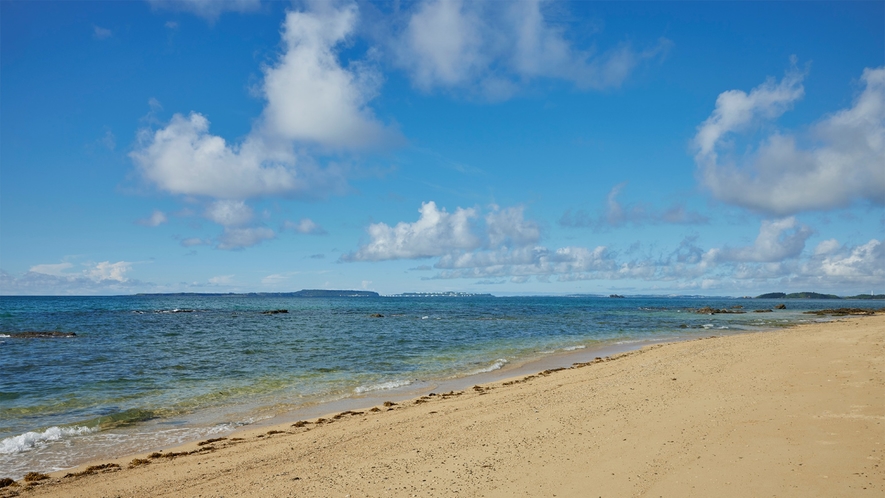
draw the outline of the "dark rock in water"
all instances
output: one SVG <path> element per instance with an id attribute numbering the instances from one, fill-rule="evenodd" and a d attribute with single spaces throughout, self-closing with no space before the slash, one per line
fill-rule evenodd
<path id="1" fill-rule="evenodd" d="M 287 309 L 278 309 L 276 310 L 272 310 L 264 311 L 261 313 L 267 315 L 288 313 Z"/>
<path id="2" fill-rule="evenodd" d="M 757 309 L 759 310 L 754 310 L 755 313 L 768 313 L 773 311 L 770 309 Z"/>
<path id="3" fill-rule="evenodd" d="M 612 294 L 608 297 L 613 298 L 624 298 L 624 296 L 622 295 L 616 294 Z"/>
<path id="4" fill-rule="evenodd" d="M 0 335 L 8 335 L 12 338 L 65 338 L 76 337 L 76 333 L 70 333 L 55 331 L 28 331 L 26 332 L 14 332 L 0 333 Z"/>
<path id="5" fill-rule="evenodd" d="M 377 313 L 373 313 L 375 314 L 371 314 L 370 317 L 375 318 L 383 318 L 384 316 L 383 314 Z"/>
<path id="6" fill-rule="evenodd" d="M 785 304 L 779 304 L 775 306 L 775 309 L 786 309 L 786 308 Z"/>
<path id="7" fill-rule="evenodd" d="M 821 316 L 828 315 L 835 316 L 858 315 L 873 315 L 876 313 L 874 310 L 857 308 L 840 308 L 836 309 L 827 309 L 816 311 L 806 311 L 805 314 L 813 314 Z"/>
<path id="8" fill-rule="evenodd" d="M 734 310 L 724 309 L 717 309 L 706 306 L 705 307 L 693 310 L 692 311 L 698 314 L 706 314 L 710 315 L 719 314 L 741 314 L 746 313 L 739 309 Z"/>

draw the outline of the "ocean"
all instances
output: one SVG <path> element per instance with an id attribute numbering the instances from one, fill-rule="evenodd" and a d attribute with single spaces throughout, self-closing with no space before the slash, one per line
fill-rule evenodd
<path id="1" fill-rule="evenodd" d="M 46 472 L 65 469 L 94 459 L 117 457 L 229 433 L 244 426 L 284 420 L 312 410 L 317 414 L 336 403 L 367 404 L 385 397 L 409 397 L 460 381 L 466 383 L 492 373 L 502 376 L 532 362 L 549 361 L 567 366 L 613 348 L 628 349 L 652 343 L 776 328 L 823 319 L 802 311 L 836 307 L 881 307 L 880 302 L 709 298 L 507 297 L 394 297 L 316 298 L 233 295 L 182 295 L 174 296 L 54 297 L 0 297 L 0 477 L 19 478 L 29 471 Z M 691 311 L 706 306 L 747 313 L 698 314 Z M 782 301 L 788 309 L 756 314 L 755 309 L 771 309 Z"/>

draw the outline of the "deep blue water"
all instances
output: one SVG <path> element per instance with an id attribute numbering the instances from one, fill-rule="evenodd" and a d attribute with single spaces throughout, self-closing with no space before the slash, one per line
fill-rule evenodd
<path id="1" fill-rule="evenodd" d="M 801 311 L 831 307 L 881 307 L 881 302 L 845 301 L 785 301 L 789 310 L 754 314 L 753 309 L 767 309 L 782 301 L 732 299 L 553 297 L 394 298 L 286 298 L 238 296 L 119 296 L 115 297 L 0 297 L 0 477 L 65 468 L 98 455 L 130 453 L 223 432 L 306 405 L 497 369 L 557 352 L 625 343 L 683 339 L 703 335 L 767 329 L 818 319 Z M 704 306 L 719 308 L 744 307 L 745 314 L 700 315 L 689 311 Z M 72 338 L 18 338 L 15 334 L 28 331 L 76 333 Z M 289 313 L 267 315 L 262 311 L 284 309 Z"/>

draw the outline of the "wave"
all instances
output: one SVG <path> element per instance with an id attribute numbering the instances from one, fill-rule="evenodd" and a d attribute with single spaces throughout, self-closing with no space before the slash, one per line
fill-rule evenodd
<path id="1" fill-rule="evenodd" d="M 502 358 L 496 360 L 493 364 L 488 367 L 473 371 L 469 374 L 472 375 L 491 372 L 500 369 L 509 362 L 507 360 Z"/>
<path id="2" fill-rule="evenodd" d="M 411 384 L 413 382 L 406 380 L 397 380 L 366 386 L 360 386 L 354 389 L 354 392 L 358 394 L 374 391 L 384 390 L 388 390 L 406 386 Z"/>
<path id="3" fill-rule="evenodd" d="M 584 345 L 575 345 L 577 346 L 572 346 L 564 348 L 564 351 L 572 351 L 580 349 L 584 349 L 587 347 Z"/>
<path id="4" fill-rule="evenodd" d="M 58 441 L 66 437 L 88 434 L 96 431 L 88 427 L 81 426 L 73 427 L 61 427 L 53 426 L 42 432 L 29 432 L 16 436 L 6 438 L 0 441 L 0 454 L 14 454 L 29 451 L 48 442 Z"/>

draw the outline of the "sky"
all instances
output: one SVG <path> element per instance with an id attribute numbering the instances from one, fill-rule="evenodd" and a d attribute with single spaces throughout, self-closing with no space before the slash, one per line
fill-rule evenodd
<path id="1" fill-rule="evenodd" d="M 451 291 L 496 294 L 755 295 L 766 292 L 885 293 L 885 2 L 576 2 L 364 1 L 160 0 L 119 2 L 0 1 L 0 294 L 79 295 L 160 292 L 281 292 L 305 289 L 366 289 L 384 294 Z"/>

